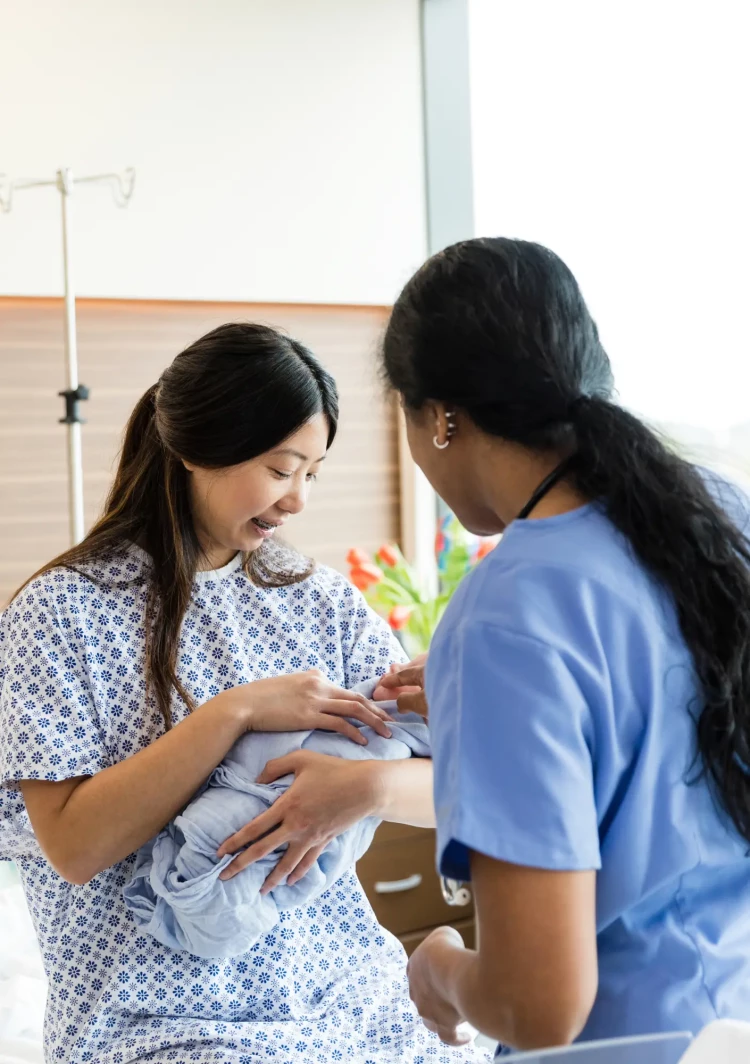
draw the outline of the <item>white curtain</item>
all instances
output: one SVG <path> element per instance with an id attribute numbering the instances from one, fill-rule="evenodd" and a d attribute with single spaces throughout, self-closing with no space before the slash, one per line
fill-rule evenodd
<path id="1" fill-rule="evenodd" d="M 43 1063 L 42 1030 L 46 996 L 46 981 L 34 930 L 20 884 L 7 862 L 0 862 L 0 1064 Z"/>

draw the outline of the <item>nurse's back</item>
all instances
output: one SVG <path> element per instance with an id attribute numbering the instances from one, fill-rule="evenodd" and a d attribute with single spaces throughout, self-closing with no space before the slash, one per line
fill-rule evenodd
<path id="1" fill-rule="evenodd" d="M 440 849 L 444 873 L 464 879 L 468 849 L 516 864 L 557 870 L 597 869 L 598 994 L 582 1038 L 700 1028 L 717 1016 L 750 1016 L 750 864 L 748 846 L 720 806 L 702 768 L 695 723 L 702 706 L 692 658 L 681 633 L 672 598 L 644 569 L 629 544 L 595 504 L 557 516 L 512 524 L 500 545 L 458 590 L 432 649 L 429 688 L 440 810 Z M 745 499 L 727 485 L 715 483 L 722 502 L 741 528 L 750 520 Z M 477 819 L 471 812 L 481 801 L 488 817 Z M 489 661 L 497 684 L 487 687 Z"/>

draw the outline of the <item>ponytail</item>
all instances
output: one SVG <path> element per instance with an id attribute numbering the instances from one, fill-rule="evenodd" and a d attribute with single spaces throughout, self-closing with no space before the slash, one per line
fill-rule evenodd
<path id="1" fill-rule="evenodd" d="M 704 771 L 710 776 L 725 808 L 742 836 L 750 842 L 750 551 L 744 537 L 711 494 L 698 470 L 667 448 L 649 428 L 623 408 L 596 397 L 575 402 L 571 415 L 578 443 L 572 474 L 581 493 L 601 501 L 611 522 L 628 539 L 641 562 L 671 593 L 684 639 L 692 655 L 701 691 L 701 707 L 697 714 L 697 738 Z"/>
<path id="2" fill-rule="evenodd" d="M 155 424 L 157 383 L 146 390 L 136 404 L 127 423 L 120 455 L 120 468 L 122 472 L 140 457 L 145 457 L 148 450 L 156 458 L 160 443 Z M 114 494 L 111 490 L 109 498 Z"/>
<path id="3" fill-rule="evenodd" d="M 146 391 L 136 405 L 127 425 L 118 470 L 102 517 L 86 539 L 94 545 L 100 532 L 114 531 L 120 543 L 123 537 L 147 548 L 152 564 L 146 613 L 146 681 L 154 693 L 167 729 L 171 726 L 170 704 L 173 690 L 177 692 L 190 712 L 195 706 L 177 675 L 177 652 L 181 625 L 189 603 L 193 581 L 201 551 L 192 520 L 187 472 L 180 458 L 164 447 L 158 429 L 156 404 L 158 384 Z"/>

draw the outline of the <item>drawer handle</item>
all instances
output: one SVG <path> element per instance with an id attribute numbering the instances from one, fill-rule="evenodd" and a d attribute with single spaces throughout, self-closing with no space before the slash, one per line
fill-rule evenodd
<path id="1" fill-rule="evenodd" d="M 418 873 L 412 875 L 400 880 L 390 881 L 382 881 L 374 883 L 374 889 L 376 894 L 391 894 L 409 891 L 416 888 L 421 885 L 423 876 Z"/>

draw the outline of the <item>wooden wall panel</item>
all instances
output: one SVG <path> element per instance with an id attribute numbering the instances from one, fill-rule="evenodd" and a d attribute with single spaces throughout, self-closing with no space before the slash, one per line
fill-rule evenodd
<path id="1" fill-rule="evenodd" d="M 91 400 L 82 405 L 86 516 L 89 523 L 96 517 L 111 479 L 125 421 L 137 398 L 187 344 L 218 324 L 232 320 L 258 320 L 284 329 L 310 347 L 337 378 L 342 412 L 339 435 L 306 510 L 290 526 L 290 538 L 300 550 L 343 570 L 345 553 L 354 544 L 373 549 L 385 539 L 399 539 L 399 484 L 397 427 L 394 409 L 384 401 L 377 383 L 374 354 L 387 312 L 382 308 L 143 302 L 80 300 L 78 306 L 80 379 L 91 389 Z M 56 394 L 64 384 L 63 311 L 61 300 L 0 299 L 0 605 L 23 579 L 67 545 L 67 516 L 65 426 L 58 424 L 63 402 Z"/>

